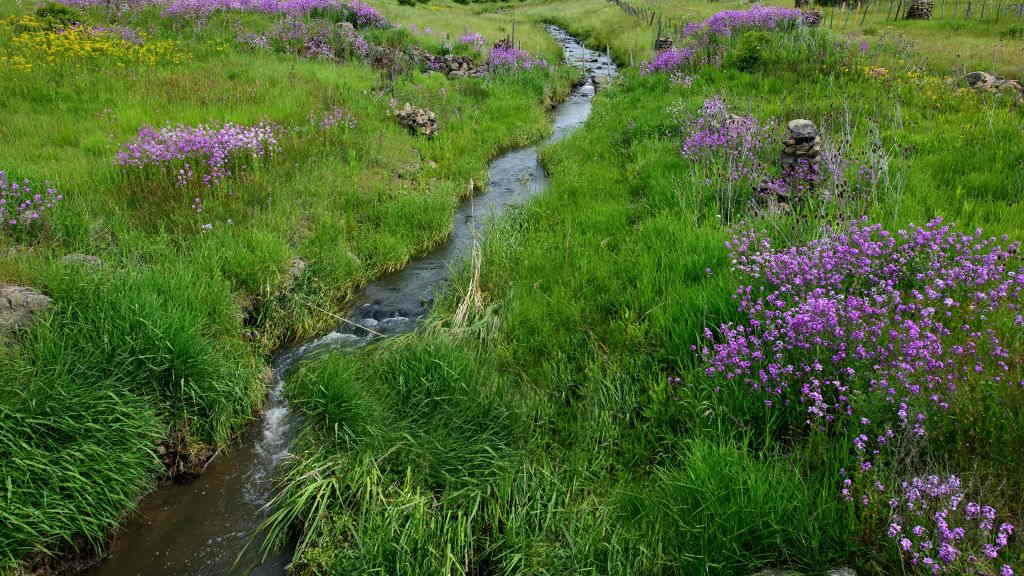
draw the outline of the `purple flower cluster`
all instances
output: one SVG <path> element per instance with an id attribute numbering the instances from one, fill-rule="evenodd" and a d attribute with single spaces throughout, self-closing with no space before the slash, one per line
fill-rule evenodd
<path id="1" fill-rule="evenodd" d="M 724 176 L 730 181 L 737 181 L 758 176 L 764 170 L 756 154 L 764 145 L 764 130 L 756 118 L 731 114 L 722 96 L 715 96 L 705 100 L 697 116 L 690 121 L 687 135 L 681 147 L 682 155 L 689 159 L 699 161 L 714 161 L 715 156 L 724 154 L 727 164 L 727 170 Z"/>
<path id="2" fill-rule="evenodd" d="M 860 434 L 854 442 L 864 470 L 872 468 L 870 458 L 892 439 L 892 427 L 899 427 L 914 436 L 924 436 L 927 413 L 946 410 L 960 384 L 977 379 L 998 382 L 1009 380 L 1011 356 L 992 320 L 1005 315 L 1023 327 L 1024 274 L 1015 255 L 1019 246 L 984 237 L 980 230 L 972 234 L 957 233 L 938 218 L 927 225 L 891 233 L 878 226 L 859 221 L 846 232 L 792 248 L 773 249 L 768 240 L 747 232 L 729 242 L 736 270 L 750 280 L 736 292 L 745 323 L 720 325 L 717 335 L 706 329 L 706 337 L 715 342 L 703 352 L 708 363 L 707 374 L 745 382 L 768 403 L 801 406 L 808 425 L 824 425 L 839 421 L 849 424 L 873 425 L 865 418 L 855 419 L 858 401 L 892 406 L 890 420 L 873 424 L 886 429 L 874 439 Z"/>
<path id="3" fill-rule="evenodd" d="M 504 68 L 517 68 L 530 69 L 538 67 L 547 67 L 547 62 L 542 59 L 535 58 L 526 51 L 521 49 L 516 48 L 507 42 L 499 42 L 493 46 L 488 57 L 487 63 L 489 68 L 493 70 Z"/>
<path id="4" fill-rule="evenodd" d="M 10 180 L 5 171 L 0 171 L 0 229 L 22 229 L 39 221 L 45 212 L 53 207 L 64 198 L 55 188 L 48 187 L 41 193 L 34 191 L 32 183 L 27 179 L 20 182 Z"/>
<path id="5" fill-rule="evenodd" d="M 803 22 L 803 14 L 800 10 L 769 6 L 755 6 L 747 10 L 729 10 L 721 11 L 700 22 L 688 23 L 682 32 L 681 47 L 659 51 L 642 69 L 647 73 L 672 72 L 685 66 L 712 63 L 720 60 L 723 48 L 719 40 L 730 37 L 735 33 L 750 29 L 774 29 Z"/>
<path id="6" fill-rule="evenodd" d="M 247 126 L 228 123 L 216 129 L 202 125 L 194 127 L 183 126 L 169 127 L 158 130 L 150 127 L 141 128 L 136 139 L 122 147 L 117 156 L 117 163 L 123 166 L 145 167 L 150 166 L 175 169 L 176 185 L 183 186 L 195 181 L 198 165 L 206 166 L 200 180 L 205 185 L 214 185 L 230 175 L 228 166 L 231 162 L 244 158 L 258 159 L 268 155 L 277 149 L 276 126 L 266 123 Z"/>
<path id="7" fill-rule="evenodd" d="M 457 40 L 461 44 L 470 46 L 476 49 L 482 49 L 486 42 L 484 37 L 478 33 L 466 33 Z"/>
<path id="8" fill-rule="evenodd" d="M 1007 545 L 1015 530 L 1013 525 L 1005 522 L 996 527 L 997 512 L 993 507 L 966 500 L 957 476 L 942 477 L 931 475 L 902 482 L 900 495 L 890 501 L 891 517 L 887 535 L 896 541 L 905 559 L 913 566 L 921 567 L 933 574 L 950 573 L 994 574 L 1000 553 Z M 1011 576 L 1015 573 L 1009 565 L 1002 564 L 999 571 L 1002 576 Z"/>
<path id="9" fill-rule="evenodd" d="M 702 22 L 688 24 L 684 29 L 683 38 L 694 38 L 703 36 L 722 37 L 727 37 L 738 31 L 749 29 L 774 29 L 789 25 L 795 25 L 803 21 L 803 12 L 798 9 L 785 8 L 774 6 L 762 6 L 758 5 L 746 10 L 729 10 L 721 11 L 711 16 Z"/>
<path id="10" fill-rule="evenodd" d="M 681 48 L 671 48 L 664 50 L 658 52 L 651 61 L 644 64 L 641 71 L 646 74 L 662 72 L 669 72 L 674 71 L 690 63 L 696 52 L 694 48 L 690 47 L 685 47 Z"/>
<path id="11" fill-rule="evenodd" d="M 373 7 L 359 0 L 349 0 L 347 7 L 353 14 L 356 26 L 360 28 L 374 27 L 381 28 L 387 28 L 389 24 L 385 17 Z"/>

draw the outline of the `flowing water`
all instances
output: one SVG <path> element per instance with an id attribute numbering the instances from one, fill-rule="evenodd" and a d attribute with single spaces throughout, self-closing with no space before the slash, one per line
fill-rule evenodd
<path id="1" fill-rule="evenodd" d="M 411 331 L 428 310 L 435 292 L 447 282 L 453 266 L 463 260 L 485 222 L 545 189 L 548 180 L 539 162 L 537 146 L 511 151 L 492 162 L 489 169 L 489 184 L 485 193 L 464 202 L 456 212 L 452 235 L 447 243 L 401 270 L 367 286 L 357 300 L 353 313 L 335 332 L 279 355 L 274 362 L 274 375 L 265 410 L 258 425 L 252 426 L 238 446 L 214 458 L 200 477 L 188 485 L 173 485 L 156 491 L 143 500 L 138 511 L 117 536 L 108 559 L 87 573 L 92 576 L 171 576 L 284 575 L 288 559 L 286 554 L 260 563 L 257 544 L 250 544 L 265 515 L 265 507 L 273 494 L 272 482 L 276 466 L 287 456 L 296 423 L 284 396 L 284 381 L 291 367 L 304 357 L 324 350 L 360 347 L 379 337 Z M 609 56 L 589 49 L 561 29 L 549 25 L 548 32 L 562 45 L 566 62 L 586 71 L 586 81 L 553 111 L 553 134 L 545 143 L 557 142 L 578 128 L 589 116 L 596 86 L 618 73 Z"/>

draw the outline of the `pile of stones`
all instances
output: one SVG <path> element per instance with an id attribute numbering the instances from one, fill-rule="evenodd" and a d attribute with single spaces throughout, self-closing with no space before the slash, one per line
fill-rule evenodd
<path id="1" fill-rule="evenodd" d="M 781 162 L 784 173 L 794 170 L 801 161 L 808 163 L 816 164 L 820 151 L 821 139 L 817 128 L 813 122 L 803 119 L 794 119 L 787 124 L 788 133 L 786 138 L 783 142 L 784 148 L 782 153 Z"/>
<path id="2" fill-rule="evenodd" d="M 407 128 L 414 133 L 429 137 L 434 136 L 438 130 L 437 122 L 435 113 L 426 109 L 413 106 L 407 102 L 402 108 L 393 108 L 393 113 L 399 123 Z"/>

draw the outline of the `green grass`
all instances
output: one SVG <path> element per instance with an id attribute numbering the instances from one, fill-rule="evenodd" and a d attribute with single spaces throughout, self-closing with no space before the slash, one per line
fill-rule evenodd
<path id="1" fill-rule="evenodd" d="M 457 201 L 471 192 L 470 182 L 483 182 L 487 162 L 505 150 L 540 140 L 549 130 L 547 109 L 566 94 L 574 74 L 560 69 L 457 80 L 412 71 L 389 81 L 384 73 L 360 62 L 333 63 L 247 49 L 236 41 L 236 25 L 258 30 L 274 25 L 271 16 L 216 15 L 203 29 L 161 18 L 155 9 L 118 21 L 146 31 L 150 42 L 172 40 L 187 61 L 118 69 L 101 61 L 79 67 L 36 64 L 30 72 L 3 72 L 0 87 L 5 112 L 0 167 L 13 178 L 53 183 L 67 199 L 31 234 L 0 234 L 0 282 L 36 286 L 54 299 L 54 307 L 0 354 L 0 572 L 30 557 L 103 548 L 110 531 L 161 475 L 156 443 L 167 439 L 198 455 L 228 444 L 261 408 L 266 354 L 279 346 L 303 340 L 332 326 L 335 319 L 320 310 L 341 310 L 359 287 L 445 240 Z M 223 186 L 211 190 L 175 188 L 165 176 L 117 167 L 115 154 L 143 125 L 254 123 L 263 120 L 283 126 L 280 150 L 268 159 L 238 168 Z M 390 100 L 435 110 L 442 131 L 430 141 L 413 135 L 393 120 Z M 317 131 L 313 122 L 334 107 L 344 107 L 355 119 L 354 127 Z M 451 7 L 464 23 L 499 33 L 511 20 Z M 539 25 L 518 26 L 517 35 L 541 53 L 555 54 Z M 62 260 L 70 252 L 99 256 L 99 268 Z M 107 24 L 103 12 L 82 13 L 87 25 Z M 28 14 L 31 8 L 2 5 L 2 16 Z M 190 209 L 193 196 L 203 195 L 204 211 L 198 215 Z M 288 274 L 296 258 L 307 264 L 298 278 Z M 9 49 L 12 37 L 0 32 L 0 52 Z M 408 37 L 393 33 L 390 42 L 410 42 Z M 437 49 L 441 41 L 422 38 L 423 44 Z"/>
<path id="2" fill-rule="evenodd" d="M 895 72 L 882 81 L 863 73 L 871 57 L 832 48 L 827 35 L 776 35 L 748 71 L 707 67 L 695 71 L 692 87 L 631 70 L 615 87 L 598 96 L 592 118 L 578 133 L 542 153 L 552 181 L 549 190 L 495 224 L 483 245 L 478 287 L 466 270 L 438 306 L 428 328 L 359 353 L 333 355 L 308 363 L 289 388 L 290 398 L 308 417 L 268 528 L 277 541 L 300 537 L 299 573 L 482 574 L 751 574 L 764 567 L 793 568 L 812 575 L 845 564 L 865 573 L 900 573 L 899 557 L 876 520 L 838 498 L 839 470 L 856 464 L 844 434 L 799 431 L 803 410 L 769 410 L 743 388 L 706 377 L 698 353 L 704 327 L 738 319 L 726 240 L 742 228 L 764 229 L 784 245 L 819 237 L 824 227 L 864 215 L 893 228 L 942 216 L 960 226 L 1023 238 L 1022 184 L 1015 173 L 1022 159 L 1014 138 L 1024 126 L 1017 110 L 1005 100 L 956 91 L 937 77 Z M 890 164 L 887 174 L 873 190 L 805 204 L 789 215 L 751 211 L 751 192 L 730 189 L 679 155 L 685 116 L 715 94 L 723 94 L 734 112 L 778 123 L 798 117 L 813 119 L 833 142 L 849 138 L 847 157 L 856 162 L 871 150 L 884 152 Z M 940 469 L 966 473 L 1003 514 L 1019 519 L 1021 462 L 1001 447 L 1019 446 L 1020 393 L 996 384 L 976 389 L 929 443 L 924 458 Z M 470 290 L 478 290 L 483 302 L 457 323 L 453 313 Z M 576 27 L 593 38 L 617 32 L 594 17 Z M 574 1 L 542 9 L 537 18 L 586 10 Z M 1013 544 L 1009 563 L 1020 561 L 1021 545 Z M 764 157 L 777 158 L 780 142 L 771 144 Z"/>

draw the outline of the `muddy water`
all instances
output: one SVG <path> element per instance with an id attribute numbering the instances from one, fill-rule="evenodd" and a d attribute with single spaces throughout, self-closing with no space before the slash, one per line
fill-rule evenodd
<path id="1" fill-rule="evenodd" d="M 547 186 L 547 179 L 539 163 L 537 146 L 505 153 L 490 165 L 487 192 L 464 202 L 457 211 L 450 241 L 409 266 L 366 287 L 349 317 L 335 332 L 278 356 L 274 362 L 274 377 L 264 414 L 236 447 L 214 458 L 203 475 L 189 485 L 175 485 L 154 492 L 142 502 L 138 511 L 117 537 L 108 560 L 86 574 L 93 576 L 163 576 L 284 575 L 288 557 L 283 555 L 261 563 L 253 540 L 273 491 L 272 481 L 277 465 L 286 457 L 296 423 L 284 397 L 284 382 L 292 366 L 303 358 L 321 351 L 362 346 L 379 337 L 411 331 L 428 310 L 435 292 L 447 282 L 453 265 L 465 257 L 485 223 L 511 206 L 520 205 Z M 544 144 L 556 142 L 574 131 L 589 117 L 596 84 L 617 74 L 615 64 L 604 54 L 588 49 L 559 28 L 547 27 L 550 34 L 563 46 L 566 62 L 585 70 L 587 78 L 553 113 L 553 134 Z"/>

